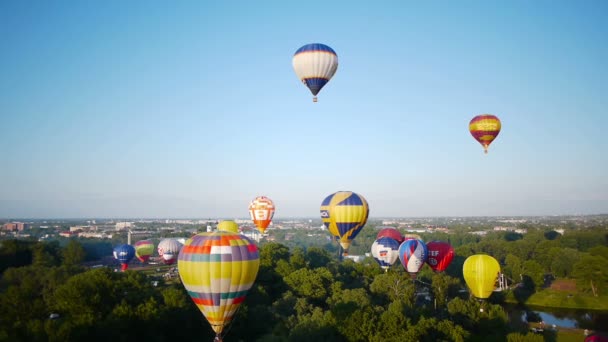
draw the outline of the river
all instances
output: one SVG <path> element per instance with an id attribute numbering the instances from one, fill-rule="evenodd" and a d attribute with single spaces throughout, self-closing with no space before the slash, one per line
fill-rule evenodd
<path id="1" fill-rule="evenodd" d="M 577 328 L 604 331 L 608 331 L 608 312 L 602 311 L 581 310 L 540 307 L 534 307 L 514 305 L 505 305 L 504 308 L 509 313 L 509 317 L 513 320 L 519 319 L 522 323 L 533 322 L 544 322 L 546 326 L 553 326 L 567 328 Z"/>

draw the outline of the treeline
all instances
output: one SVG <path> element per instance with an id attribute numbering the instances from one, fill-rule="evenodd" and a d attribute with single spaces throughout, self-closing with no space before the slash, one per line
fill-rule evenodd
<path id="1" fill-rule="evenodd" d="M 456 247 L 457 257 L 444 274 L 434 274 L 425 266 L 414 283 L 398 264 L 384 273 L 371 257 L 360 263 L 339 261 L 333 249 L 314 246 L 290 248 L 280 243 L 265 243 L 260 248 L 260 269 L 257 280 L 231 326 L 227 330 L 226 341 L 543 341 L 543 336 L 530 333 L 509 323 L 508 315 L 500 305 L 501 296 L 493 296 L 485 303 L 469 297 L 461 276 L 463 259 L 475 253 L 487 253 L 497 258 L 510 279 L 519 279 L 530 292 L 542 288 L 547 271 L 578 280 L 583 290 L 602 295 L 608 290 L 608 237 L 606 229 L 570 232 L 563 236 L 540 230 L 517 236 L 509 233 L 492 233 L 483 238 L 466 234 L 435 235 L 423 236 L 424 241 L 438 240 L 449 241 Z M 192 302 L 181 284 L 152 284 L 152 279 L 138 271 L 114 272 L 109 268 L 88 269 L 78 266 L 96 250 L 73 240 L 64 246 L 53 243 L 28 242 L 9 240 L 1 241 L 0 254 L 3 270 L 0 286 L 0 341 L 166 341 L 171 340 L 212 341 L 214 335 L 205 319 Z M 375 236 L 375 230 L 367 227 L 356 240 L 360 247 Z M 590 275 L 581 275 L 580 267 L 590 267 Z M 565 257 L 571 268 L 557 262 Z"/>

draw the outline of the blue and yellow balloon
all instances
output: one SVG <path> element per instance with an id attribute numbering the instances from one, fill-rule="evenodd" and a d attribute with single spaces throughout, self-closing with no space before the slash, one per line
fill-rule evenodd
<path id="1" fill-rule="evenodd" d="M 348 250 L 353 240 L 365 225 L 369 215 L 369 207 L 367 202 L 363 196 L 350 191 L 339 191 L 328 196 L 323 200 L 320 210 L 321 217 L 324 224 L 331 234 L 339 239 L 340 244 L 344 250 L 344 255 L 348 255 Z"/>

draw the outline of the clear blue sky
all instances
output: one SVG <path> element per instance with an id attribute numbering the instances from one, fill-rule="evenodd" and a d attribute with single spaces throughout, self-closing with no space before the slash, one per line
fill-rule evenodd
<path id="1" fill-rule="evenodd" d="M 339 190 L 355 191 L 369 200 L 371 217 L 428 216 L 542 215 L 608 213 L 608 144 L 604 137 L 608 124 L 608 1 L 575 1 L 303 1 L 84 1 L 0 1 L 0 218 L 119 217 L 247 217 L 247 205 L 257 194 L 271 197 L 278 208 L 275 217 L 318 217 L 321 200 Z M 335 76 L 319 94 L 319 103 L 313 103 L 309 92 L 296 77 L 291 65 L 293 53 L 302 45 L 314 42 L 328 44 L 338 53 L 340 65 Z M 486 156 L 468 131 L 468 121 L 481 112 L 496 114 L 504 126 Z"/>

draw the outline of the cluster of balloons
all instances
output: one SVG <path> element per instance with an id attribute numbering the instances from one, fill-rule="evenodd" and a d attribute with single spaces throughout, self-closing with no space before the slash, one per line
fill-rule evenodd
<path id="1" fill-rule="evenodd" d="M 150 240 L 141 240 L 132 245 L 126 244 L 122 244 L 115 247 L 113 251 L 114 258 L 121 264 L 121 271 L 127 270 L 129 262 L 135 257 L 143 263 L 147 262 L 153 254 L 154 250 L 154 243 Z M 178 254 L 182 246 L 180 242 L 175 239 L 170 238 L 161 240 L 158 246 L 157 251 L 163 262 L 169 265 L 175 263 Z"/>
<path id="2" fill-rule="evenodd" d="M 396 228 L 390 227 L 379 227 L 380 229 L 371 248 L 372 255 L 382 269 L 386 271 L 399 259 L 405 269 L 410 275 L 414 279 L 425 263 L 435 272 L 441 272 L 445 271 L 452 261 L 455 255 L 452 247 L 449 243 L 441 241 L 433 241 L 426 244 L 420 239 L 404 237 Z"/>
<path id="3" fill-rule="evenodd" d="M 300 47 L 295 53 L 292 60 L 293 69 L 301 82 L 307 86 L 313 95 L 313 102 L 317 102 L 317 95 L 336 73 L 338 66 L 338 57 L 335 51 L 330 47 L 324 44 L 318 43 L 311 43 Z M 475 117 L 469 122 L 469 130 L 472 135 L 483 147 L 486 154 L 489 146 L 498 135 L 501 128 L 500 120 L 496 116 L 489 114 L 483 114 Z"/>

